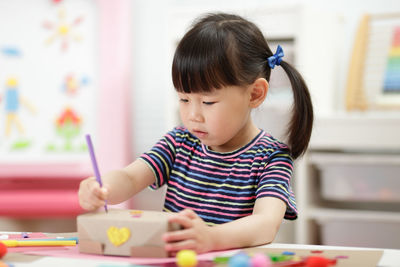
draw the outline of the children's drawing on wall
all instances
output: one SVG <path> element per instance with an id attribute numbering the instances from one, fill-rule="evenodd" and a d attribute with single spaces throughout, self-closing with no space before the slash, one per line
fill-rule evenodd
<path id="1" fill-rule="evenodd" d="M 15 0 L 4 3 L 0 9 L 0 25 L 8 25 L 0 28 L 0 164 L 10 163 L 49 162 L 62 163 L 79 161 L 87 158 L 87 154 L 84 134 L 89 132 L 94 133 L 96 117 L 95 109 L 96 103 L 98 44 L 97 20 L 98 4 L 95 0 L 82 1 L 78 0 L 39 0 L 33 1 Z"/>
<path id="2" fill-rule="evenodd" d="M 18 79 L 14 77 L 10 77 L 6 81 L 4 93 L 4 100 L 5 122 L 5 137 L 10 138 L 13 136 L 17 136 L 16 140 L 12 145 L 11 149 L 24 149 L 30 146 L 31 142 L 26 137 L 26 130 L 21 119 L 19 115 L 21 108 L 26 108 L 34 114 L 36 113 L 35 107 L 26 99 L 22 95 L 19 91 Z"/>
<path id="3" fill-rule="evenodd" d="M 89 78 L 85 75 L 77 75 L 74 73 L 70 73 L 65 76 L 62 86 L 62 91 L 66 94 L 72 96 L 76 95 L 79 91 L 89 84 Z"/>
<path id="4" fill-rule="evenodd" d="M 49 143 L 46 150 L 55 152 L 60 151 L 78 152 L 87 150 L 87 148 L 80 137 L 82 132 L 82 127 L 83 121 L 79 114 L 73 108 L 69 107 L 65 107 L 57 117 L 55 123 L 55 130 L 56 134 L 62 141 L 62 143 L 58 142 L 59 146 L 54 142 Z"/>
<path id="5" fill-rule="evenodd" d="M 13 57 L 18 58 L 22 56 L 22 53 L 18 47 L 7 45 L 8 46 L 3 46 L 1 49 L 2 54 L 7 57 Z"/>
<path id="6" fill-rule="evenodd" d="M 66 52 L 69 46 L 72 41 L 76 41 L 78 42 L 82 40 L 82 35 L 77 32 L 75 28 L 76 28 L 81 24 L 83 20 L 83 16 L 79 16 L 73 19 L 72 21 L 68 22 L 67 16 L 65 8 L 61 7 L 58 12 L 58 18 L 56 22 L 45 21 L 43 24 L 43 27 L 51 31 L 50 35 L 45 41 L 45 45 L 49 45 L 56 41 L 56 40 L 60 40 L 61 44 L 61 51 Z"/>

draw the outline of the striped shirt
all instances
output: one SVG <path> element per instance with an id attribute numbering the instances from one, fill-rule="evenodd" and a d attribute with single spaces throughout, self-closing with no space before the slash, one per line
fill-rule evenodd
<path id="1" fill-rule="evenodd" d="M 151 188 L 156 189 L 166 184 L 167 190 L 164 205 L 164 211 L 173 212 L 178 212 L 186 208 L 192 209 L 209 225 L 225 223 L 246 216 L 251 215 L 256 199 L 264 197 L 277 197 L 286 203 L 285 219 L 293 220 L 297 218 L 297 211 L 294 196 L 290 184 L 293 167 L 293 162 L 287 146 L 263 131 L 258 134 L 250 143 L 232 152 L 222 153 L 211 150 L 185 128 L 178 127 L 168 133 L 148 152 L 141 155 L 141 159 L 145 161 L 155 174 L 156 179 Z"/>

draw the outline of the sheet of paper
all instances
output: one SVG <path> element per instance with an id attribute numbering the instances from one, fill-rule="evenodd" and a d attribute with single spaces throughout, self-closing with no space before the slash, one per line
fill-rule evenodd
<path id="1" fill-rule="evenodd" d="M 69 248 L 67 247 L 47 247 L 49 246 L 43 247 L 38 246 L 34 247 L 12 247 L 8 248 L 8 252 L 13 253 L 25 253 L 35 251 L 48 251 L 49 249 L 54 250 L 66 250 Z"/>
<path id="2" fill-rule="evenodd" d="M 11 239 L 16 240 L 20 240 L 39 239 L 45 239 L 50 238 L 47 234 L 40 232 L 30 232 L 24 233 L 29 237 L 27 238 L 23 238 L 21 232 L 0 232 L 1 235 L 5 237 L 6 236 L 8 237 L 3 239 L 4 240 Z M 49 250 L 49 247 L 10 247 L 12 248 L 8 248 L 8 252 L 23 252 L 34 251 L 45 250 L 45 251 Z M 67 247 L 51 247 L 52 250 L 63 250 L 67 249 Z M 59 236 L 62 237 L 62 234 Z M 52 238 L 57 238 L 55 237 L 51 237 Z"/>
<path id="3" fill-rule="evenodd" d="M 42 250 L 38 251 L 25 252 L 25 254 L 38 255 L 57 257 L 70 258 L 87 259 L 101 261 L 124 262 L 139 265 L 143 265 L 158 264 L 175 262 L 175 258 L 135 258 L 119 256 L 108 256 L 88 254 L 79 253 L 78 247 L 73 247 L 65 250 L 52 250 L 50 249 L 46 251 Z M 215 256 L 223 254 L 226 255 L 232 255 L 239 250 L 229 250 L 229 251 L 205 253 L 205 254 L 198 255 L 198 260 L 213 260 Z"/>
<path id="4" fill-rule="evenodd" d="M 71 258 L 46 257 L 44 257 L 39 259 L 32 262 L 26 263 L 18 263 L 15 267 L 43 267 L 66 266 L 74 266 L 97 267 L 121 267 L 132 266 L 129 262 L 122 262 L 116 263 L 112 261 L 102 260 L 81 259 Z"/>
<path id="5" fill-rule="evenodd" d="M 21 232 L 0 232 L 1 235 L 7 235 L 8 238 L 6 239 L 23 239 L 22 234 Z M 29 238 L 47 238 L 47 235 L 43 233 L 39 232 L 35 232 L 33 233 L 29 232 L 25 233 L 27 234 Z"/>
<path id="6" fill-rule="evenodd" d="M 335 267 L 352 267 L 356 266 L 371 267 L 376 267 L 383 253 L 383 250 L 344 250 L 334 249 L 320 250 L 316 251 L 307 249 L 263 248 L 250 248 L 245 250 L 249 255 L 253 255 L 258 252 L 267 253 L 280 254 L 285 251 L 290 251 L 301 257 L 313 256 L 323 256 L 332 259 L 337 259 L 337 263 Z M 103 265 L 99 265 L 94 265 L 98 267 L 111 267 L 128 266 L 125 264 L 146 265 L 165 264 L 175 262 L 175 258 L 135 258 L 119 256 L 105 256 L 79 253 L 77 246 L 63 250 L 54 250 L 40 251 L 24 252 L 26 254 L 49 256 L 45 258 L 58 257 L 53 259 L 59 259 L 58 263 L 62 262 L 60 258 L 64 259 L 85 260 L 89 262 L 93 261 L 97 264 L 100 262 Z M 217 256 L 230 256 L 238 252 L 240 250 L 231 250 L 227 251 L 223 251 L 207 253 L 198 255 L 198 261 L 208 261 L 212 260 Z M 112 262 L 112 265 L 108 265 L 108 262 Z M 80 265 L 71 265 L 70 266 L 82 266 Z M 93 266 L 91 265 L 81 265 L 84 266 Z"/>

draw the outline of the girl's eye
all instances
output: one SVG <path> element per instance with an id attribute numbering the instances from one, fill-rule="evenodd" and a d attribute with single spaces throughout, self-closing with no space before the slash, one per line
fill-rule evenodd
<path id="1" fill-rule="evenodd" d="M 180 102 L 187 103 L 188 101 L 188 99 L 182 99 L 181 97 Z"/>
<path id="2" fill-rule="evenodd" d="M 217 102 L 213 102 L 203 101 L 203 104 L 208 105 L 212 105 L 216 103 Z"/>

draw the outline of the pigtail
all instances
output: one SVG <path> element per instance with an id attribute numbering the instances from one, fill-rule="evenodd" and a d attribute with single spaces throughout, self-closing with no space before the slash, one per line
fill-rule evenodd
<path id="1" fill-rule="evenodd" d="M 295 159 L 302 155 L 306 150 L 308 146 L 312 131 L 313 121 L 313 109 L 310 94 L 306 84 L 304 80 L 300 74 L 293 66 L 283 60 L 280 64 L 287 74 L 290 81 L 293 92 L 294 103 L 293 103 L 291 119 L 288 125 L 287 133 L 288 139 L 288 144 L 291 150 L 292 157 Z"/>

